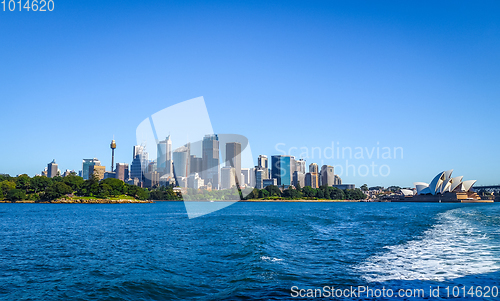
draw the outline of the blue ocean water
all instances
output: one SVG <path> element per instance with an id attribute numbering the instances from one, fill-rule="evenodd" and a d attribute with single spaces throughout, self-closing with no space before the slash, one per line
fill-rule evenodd
<path id="1" fill-rule="evenodd" d="M 238 300 L 256 299 L 260 300 L 293 299 L 301 289 L 303 297 L 310 290 L 332 287 L 336 290 L 362 286 L 372 289 L 391 289 L 394 293 L 411 289 L 424 289 L 424 299 L 431 299 L 429 290 L 440 285 L 440 297 L 446 299 L 495 299 L 493 287 L 500 288 L 500 204 L 340 203 L 238 203 L 209 215 L 189 220 L 182 202 L 159 202 L 153 204 L 89 205 L 67 204 L 0 204 L 0 299 L 7 300 Z M 462 296 L 462 289 L 490 287 L 490 297 Z M 416 300 L 411 297 L 372 297 L 353 295 L 342 299 Z M 459 295 L 446 295 L 445 287 L 454 288 Z"/>

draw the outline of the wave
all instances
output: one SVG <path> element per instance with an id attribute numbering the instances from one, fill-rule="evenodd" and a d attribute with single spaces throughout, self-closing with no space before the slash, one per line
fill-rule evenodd
<path id="1" fill-rule="evenodd" d="M 428 280 L 443 281 L 474 274 L 484 274 L 500 270 L 499 253 L 493 238 L 486 232 L 484 228 L 466 217 L 471 214 L 459 208 L 440 213 L 437 218 L 437 223 L 430 229 L 424 232 L 419 239 L 409 241 L 401 245 L 387 246 L 388 252 L 370 257 L 355 269 L 363 273 L 362 278 L 370 282 L 381 282 L 393 280 Z"/>

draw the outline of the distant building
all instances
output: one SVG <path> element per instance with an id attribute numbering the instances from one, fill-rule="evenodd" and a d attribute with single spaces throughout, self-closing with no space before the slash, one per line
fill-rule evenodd
<path id="1" fill-rule="evenodd" d="M 159 185 L 160 178 L 160 174 L 156 171 L 149 171 L 151 172 L 147 172 L 145 175 L 144 187 L 151 188 L 155 187 Z"/>
<path id="2" fill-rule="evenodd" d="M 101 180 L 104 179 L 104 175 L 106 171 L 105 170 L 105 166 L 91 165 L 89 171 L 91 175 L 96 175 L 100 181 Z"/>
<path id="3" fill-rule="evenodd" d="M 278 186 L 277 179 L 275 178 L 271 178 L 273 179 L 263 179 L 263 187 L 261 188 L 264 188 L 268 186 L 275 185 L 273 186 Z"/>
<path id="4" fill-rule="evenodd" d="M 302 187 L 306 186 L 305 179 L 305 173 L 297 171 L 295 171 L 293 175 L 293 185 L 296 187 L 300 185 Z"/>
<path id="5" fill-rule="evenodd" d="M 205 135 L 202 141 L 202 157 L 203 161 L 202 172 L 202 177 L 205 181 L 205 184 L 212 183 L 212 189 L 218 189 L 219 185 L 219 139 L 217 135 Z"/>
<path id="6" fill-rule="evenodd" d="M 62 177 L 70 176 L 72 174 L 76 174 L 75 172 L 68 169 L 62 174 Z"/>
<path id="7" fill-rule="evenodd" d="M 255 169 L 255 188 L 259 189 L 263 189 L 264 188 L 263 184 L 263 180 L 265 180 L 266 179 L 265 174 L 266 174 L 264 170 L 259 168 Z"/>
<path id="8" fill-rule="evenodd" d="M 237 177 L 237 181 L 239 185 L 242 185 L 240 177 L 241 177 L 241 144 L 237 142 L 228 142 L 230 143 L 226 143 L 226 156 L 225 160 L 226 162 L 226 166 L 233 167 L 235 170 L 235 176 Z"/>
<path id="9" fill-rule="evenodd" d="M 272 178 L 277 179 L 277 186 L 290 186 L 292 181 L 292 164 L 294 164 L 295 159 L 291 156 L 276 155 L 272 157 L 272 168 L 271 170 L 272 174 Z"/>
<path id="10" fill-rule="evenodd" d="M 125 182 L 129 177 L 129 165 L 125 163 L 116 163 L 115 174 L 116 172 L 116 178 L 120 180 Z"/>
<path id="11" fill-rule="evenodd" d="M 57 176 L 58 174 L 58 166 L 55 161 L 55 158 L 52 162 L 47 165 L 47 177 L 49 178 L 53 178 Z"/>
<path id="12" fill-rule="evenodd" d="M 235 168 L 234 167 L 226 166 L 221 169 L 221 189 L 229 189 L 236 186 Z"/>
<path id="13" fill-rule="evenodd" d="M 191 155 L 190 158 L 190 174 L 198 173 L 200 176 L 203 170 L 203 159 L 201 158 L 196 157 L 195 155 Z"/>
<path id="14" fill-rule="evenodd" d="M 348 189 L 355 189 L 355 184 L 343 184 L 339 185 L 333 185 L 333 187 L 338 188 L 343 190 Z"/>
<path id="15" fill-rule="evenodd" d="M 94 159 L 83 159 L 82 166 L 82 176 L 84 180 L 88 180 L 89 179 L 91 174 L 92 174 L 90 171 L 90 167 L 95 165 L 100 167 L 101 163 L 97 158 L 92 158 Z"/>
<path id="16" fill-rule="evenodd" d="M 104 179 L 111 178 L 116 178 L 116 172 L 105 172 L 104 175 Z"/>
<path id="17" fill-rule="evenodd" d="M 176 149 L 173 153 L 173 165 L 174 173 L 176 178 L 181 177 L 188 177 L 190 173 L 190 145 L 189 143 Z"/>
<path id="18" fill-rule="evenodd" d="M 334 166 L 324 165 L 323 165 L 321 169 L 321 185 L 331 186 L 335 184 Z"/>
<path id="19" fill-rule="evenodd" d="M 305 183 L 306 186 L 309 186 L 313 188 L 318 188 L 319 186 L 319 180 L 318 165 L 315 163 L 311 163 L 309 166 L 309 173 L 306 174 Z"/>
<path id="20" fill-rule="evenodd" d="M 312 173 L 310 172 L 305 175 L 305 186 L 309 186 L 313 188 L 319 188 L 318 177 L 318 173 Z"/>
<path id="21" fill-rule="evenodd" d="M 334 178 L 334 185 L 341 185 L 342 183 L 342 182 L 341 178 L 337 175 L 335 175 Z"/>
<path id="22" fill-rule="evenodd" d="M 187 187 L 189 188 L 196 189 L 200 189 L 203 185 L 204 187 L 204 180 L 200 177 L 198 173 L 191 173 L 187 179 Z"/>
<path id="23" fill-rule="evenodd" d="M 250 169 L 248 168 L 241 168 L 241 173 L 244 177 L 244 181 L 243 182 L 242 180 L 243 184 L 252 185 L 250 184 L 251 178 L 250 174 L 251 176 Z"/>
<path id="24" fill-rule="evenodd" d="M 262 169 L 264 172 L 264 178 L 262 179 L 266 179 L 270 178 L 270 173 L 269 169 L 268 160 L 267 156 L 263 155 L 259 155 L 258 159 L 258 163 L 257 168 Z"/>
<path id="25" fill-rule="evenodd" d="M 171 176 L 172 174 L 172 142 L 169 135 L 165 140 L 161 141 L 158 142 L 157 147 L 157 170 L 161 175 L 165 175 Z"/>
<path id="26" fill-rule="evenodd" d="M 144 180 L 144 175 L 147 171 L 148 163 L 149 165 L 148 158 L 148 154 L 145 150 L 145 146 L 137 145 L 133 147 L 133 160 L 130 169 L 130 178 L 133 179 L 138 179 L 141 184 Z"/>
<path id="27" fill-rule="evenodd" d="M 295 171 L 301 172 L 301 173 L 305 174 L 306 172 L 306 161 L 302 159 L 295 161 Z"/>

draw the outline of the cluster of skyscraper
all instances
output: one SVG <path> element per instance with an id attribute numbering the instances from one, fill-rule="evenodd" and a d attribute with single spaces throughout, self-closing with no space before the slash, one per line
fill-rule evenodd
<path id="1" fill-rule="evenodd" d="M 226 189 L 249 186 L 262 189 L 270 185 L 282 187 L 296 186 L 317 188 L 323 185 L 345 188 L 340 177 L 334 174 L 334 167 L 327 165 L 323 165 L 320 170 L 316 163 L 309 164 L 309 172 L 306 172 L 306 161 L 302 159 L 296 160 L 294 156 L 280 155 L 271 156 L 271 165 L 266 155 L 259 155 L 256 167 L 242 168 L 241 161 L 242 145 L 238 142 L 229 142 L 225 144 L 225 166 L 220 168 L 220 143 L 218 135 L 206 135 L 200 143 L 188 143 L 172 151 L 172 141 L 170 136 L 156 144 L 157 157 L 151 161 L 144 145 L 133 146 L 133 159 L 130 167 L 125 163 L 116 163 L 116 168 L 108 172 L 98 159 L 83 159 L 81 175 L 86 180 L 95 174 L 99 179 L 116 178 L 128 183 L 144 187 L 154 187 L 160 185 L 173 185 L 186 188 L 201 189 Z M 57 176 L 57 165 L 54 159 L 43 173 L 49 177 Z M 192 147 L 201 149 L 201 158 L 191 154 Z M 114 139 L 110 146 L 113 152 L 112 160 L 114 164 L 114 152 L 116 145 Z"/>
<path id="2" fill-rule="evenodd" d="M 287 187 L 291 185 L 304 187 L 305 186 L 309 186 L 316 189 L 322 185 L 332 186 L 341 185 L 342 183 L 341 178 L 337 175 L 334 174 L 334 166 L 323 165 L 320 172 L 317 164 L 313 163 L 309 165 L 309 172 L 306 172 L 306 162 L 302 159 L 296 160 L 294 156 L 276 155 L 271 157 L 271 169 L 269 169 L 269 164 L 267 156 L 261 154 L 258 158 L 258 164 L 255 168 L 255 187 L 261 189 L 271 185 L 282 186 Z"/>

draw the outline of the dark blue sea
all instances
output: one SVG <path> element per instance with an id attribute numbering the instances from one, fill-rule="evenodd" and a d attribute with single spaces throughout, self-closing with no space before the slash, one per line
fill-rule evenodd
<path id="1" fill-rule="evenodd" d="M 331 203 L 238 203 L 208 215 L 188 220 L 183 202 L 159 202 L 152 204 L 89 205 L 69 204 L 0 204 L 0 300 L 262 300 L 297 299 L 301 296 L 327 297 L 331 294 L 344 293 L 334 299 L 357 300 L 434 300 L 432 290 L 445 300 L 500 300 L 500 204 Z M 372 291 L 373 296 L 357 293 L 353 296 L 350 292 L 360 286 Z M 423 290 L 424 295 L 414 297 L 419 290 Z M 383 290 L 385 295 L 376 296 Z"/>

